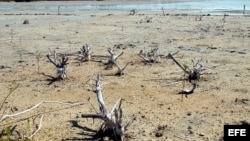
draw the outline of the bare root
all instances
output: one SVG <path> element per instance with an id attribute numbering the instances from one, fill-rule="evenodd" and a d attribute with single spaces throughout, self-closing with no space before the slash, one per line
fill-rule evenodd
<path id="1" fill-rule="evenodd" d="M 108 52 L 110 55 L 108 57 L 108 62 L 107 64 L 109 68 L 112 68 L 114 64 L 116 66 L 118 70 L 117 71 L 115 74 L 115 75 L 119 75 L 120 76 L 124 74 L 123 72 L 130 63 L 129 61 L 124 67 L 121 67 L 117 62 L 117 58 L 121 56 L 123 53 L 124 52 L 120 52 L 118 55 L 114 55 L 113 51 L 110 47 L 108 50 Z"/>
<path id="2" fill-rule="evenodd" d="M 83 62 L 86 61 L 90 61 L 93 53 L 90 53 L 90 51 L 91 47 L 87 44 L 86 44 L 82 46 L 79 56 L 79 60 Z"/>
<path id="3" fill-rule="evenodd" d="M 52 64 L 56 67 L 57 71 L 57 75 L 56 80 L 62 80 L 66 78 L 67 78 L 66 70 L 67 68 L 67 64 L 68 58 L 65 58 L 65 56 L 62 56 L 58 61 L 57 56 L 57 54 L 55 50 L 54 51 L 54 60 L 51 59 L 49 55 L 47 55 L 47 57 Z"/>
<path id="4" fill-rule="evenodd" d="M 110 112 L 107 111 L 106 106 L 103 99 L 102 92 L 102 85 L 100 81 L 100 74 L 97 75 L 96 84 L 96 94 L 100 112 L 96 114 L 83 114 L 82 116 L 83 118 L 87 118 L 100 119 L 104 121 L 101 125 L 101 127 L 98 133 L 102 133 L 101 134 L 100 136 L 104 136 L 107 132 L 108 134 L 108 136 L 112 137 L 113 135 L 116 140 L 122 140 L 123 138 L 124 133 L 128 126 L 133 122 L 134 118 L 125 125 L 122 125 L 123 113 L 122 108 L 121 110 L 122 98 L 118 99 L 113 107 Z"/>

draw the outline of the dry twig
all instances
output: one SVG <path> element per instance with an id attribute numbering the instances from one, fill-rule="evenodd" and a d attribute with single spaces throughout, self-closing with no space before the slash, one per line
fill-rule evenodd
<path id="1" fill-rule="evenodd" d="M 75 103 L 68 102 L 52 101 L 44 101 L 42 102 L 41 102 L 33 106 L 32 107 L 20 112 L 13 114 L 8 114 L 4 115 L 1 117 L 0 118 L 0 124 L 4 122 L 2 121 L 4 121 L 9 118 L 16 117 L 20 115 L 31 111 L 45 103 L 57 103 L 65 105 L 69 105 L 73 106 L 85 104 L 83 102 L 79 102 Z M 40 118 L 40 122 L 37 128 L 28 138 L 31 138 L 38 133 L 42 126 L 42 123 L 44 115 L 43 113 Z M 9 133 L 12 134 L 13 131 L 17 131 L 15 132 L 17 133 L 19 137 L 23 139 L 24 135 L 23 137 L 23 134 L 16 130 L 15 129 L 16 125 L 12 128 L 10 129 L 13 130 Z"/>
<path id="2" fill-rule="evenodd" d="M 65 105 L 69 105 L 73 106 L 74 105 L 78 105 L 83 104 L 83 102 L 75 103 L 67 102 L 53 101 L 43 101 L 35 105 L 30 108 L 20 112 L 13 114 L 8 114 L 4 115 L 1 117 L 0 118 L 0 123 L 8 118 L 15 117 L 22 114 L 29 112 L 36 108 L 45 103 L 57 103 Z"/>

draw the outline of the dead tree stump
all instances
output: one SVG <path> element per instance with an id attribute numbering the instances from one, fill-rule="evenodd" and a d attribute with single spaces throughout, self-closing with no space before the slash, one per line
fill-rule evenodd
<path id="1" fill-rule="evenodd" d="M 101 125 L 100 131 L 97 132 L 102 134 L 98 136 L 103 137 L 108 133 L 109 138 L 110 137 L 112 137 L 116 140 L 123 140 L 123 136 L 125 131 L 126 131 L 128 126 L 133 122 L 134 118 L 127 123 L 126 125 L 122 125 L 123 115 L 122 109 L 121 108 L 122 100 L 121 98 L 117 100 L 117 101 L 109 113 L 106 107 L 105 103 L 103 99 L 102 93 L 102 89 L 103 85 L 101 83 L 100 78 L 100 74 L 98 74 L 96 80 L 96 94 L 100 112 L 96 114 L 83 114 L 82 116 L 83 118 L 87 118 L 100 119 L 104 121 Z M 117 106 L 118 104 L 118 108 Z"/>
<path id="2" fill-rule="evenodd" d="M 87 44 L 83 45 L 82 47 L 79 55 L 80 59 L 78 59 L 82 61 L 82 62 L 86 61 L 90 61 L 91 59 L 91 55 L 94 53 L 90 53 L 90 51 L 91 47 Z"/>
<path id="3" fill-rule="evenodd" d="M 68 58 L 65 58 L 64 54 L 58 61 L 57 56 L 57 54 L 55 50 L 54 51 L 54 60 L 51 59 L 49 55 L 47 55 L 47 57 L 52 64 L 56 67 L 57 71 L 57 75 L 56 80 L 62 80 L 66 78 L 67 78 L 66 70 L 67 68 L 67 64 Z"/>
<path id="4" fill-rule="evenodd" d="M 119 75 L 119 76 L 123 75 L 123 72 L 130 62 L 129 62 L 123 67 L 120 66 L 117 62 L 117 58 L 121 56 L 123 53 L 124 52 L 120 52 L 118 55 L 114 55 L 113 51 L 110 47 L 108 50 L 108 52 L 110 55 L 108 57 L 108 62 L 107 63 L 108 67 L 112 68 L 114 64 L 116 66 L 118 70 L 117 71 L 115 75 Z"/>
<path id="5" fill-rule="evenodd" d="M 138 55 L 147 63 L 155 63 L 159 61 L 159 58 L 168 58 L 168 55 L 163 54 L 165 53 L 161 53 L 158 51 L 158 47 L 153 49 L 152 49 L 149 51 L 148 52 L 141 50 Z M 171 54 L 174 55 L 178 53 L 179 52 L 176 52 L 174 53 Z"/>
<path id="6" fill-rule="evenodd" d="M 138 55 L 143 59 L 144 59 L 145 62 L 152 63 L 157 62 L 158 59 L 160 54 L 158 52 L 158 48 L 155 48 L 153 49 L 148 52 L 143 52 L 143 50 L 140 51 Z"/>
<path id="7" fill-rule="evenodd" d="M 182 91 L 178 93 L 181 94 L 185 94 L 186 98 L 188 94 L 192 94 L 197 87 L 198 84 L 197 84 L 200 79 L 200 75 L 201 76 L 203 71 L 206 70 L 204 65 L 203 64 L 203 60 L 201 59 L 199 59 L 195 64 L 193 60 L 192 59 L 193 65 L 193 70 L 189 69 L 187 66 L 183 66 L 171 55 L 173 54 L 169 54 L 168 57 L 172 59 L 184 72 L 186 74 L 188 74 L 188 78 L 187 78 L 190 83 L 192 83 L 193 87 L 192 89 L 188 90 L 182 90 Z M 196 80 L 196 82 L 192 82 L 192 80 Z"/>
<path id="8" fill-rule="evenodd" d="M 205 67 L 202 62 L 203 61 L 202 59 L 198 60 L 195 64 L 193 60 L 192 59 L 193 65 L 193 70 L 192 70 L 187 67 L 182 66 L 172 55 L 172 54 L 169 53 L 168 57 L 172 59 L 187 75 L 188 73 L 188 79 L 190 83 L 193 80 L 197 80 L 199 81 L 203 71 L 206 70 Z"/>

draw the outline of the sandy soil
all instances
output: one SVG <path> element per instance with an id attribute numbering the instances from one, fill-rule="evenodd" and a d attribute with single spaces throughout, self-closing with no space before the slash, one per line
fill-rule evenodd
<path id="1" fill-rule="evenodd" d="M 116 68 L 105 70 L 105 64 L 92 61 L 79 63 L 75 56 L 69 56 L 68 73 L 69 79 L 48 85 L 47 77 L 42 74 L 55 76 L 55 67 L 46 59 L 46 54 L 52 54 L 54 49 L 63 54 L 75 53 L 79 51 L 83 44 L 88 44 L 92 46 L 92 51 L 96 55 L 108 55 L 107 48 L 113 48 L 116 54 L 124 50 L 124 53 L 117 61 L 123 66 L 126 62 L 134 62 L 125 69 L 125 74 L 121 76 L 102 76 L 104 99 L 109 110 L 119 97 L 125 100 L 122 105 L 125 123 L 135 116 L 136 119 L 126 132 L 125 140 L 219 140 L 223 135 L 223 124 L 239 124 L 243 121 L 250 122 L 250 67 L 249 63 L 250 57 L 250 17 L 234 16 L 227 16 L 223 26 L 222 20 L 223 16 L 204 16 L 201 21 L 196 21 L 194 16 L 177 15 L 184 12 L 162 16 L 162 13 L 144 13 L 140 11 L 134 16 L 129 16 L 128 12 L 110 11 L 96 11 L 89 13 L 83 11 L 72 17 L 68 15 L 0 15 L 0 21 L 6 21 L 0 25 L 0 77 L 0 104 L 8 94 L 9 88 L 18 85 L 18 87 L 8 98 L 0 112 L 6 114 L 13 114 L 26 109 L 42 101 L 85 102 L 85 104 L 78 106 L 70 106 L 58 104 L 46 104 L 28 113 L 7 120 L 0 124 L 0 129 L 7 126 L 6 124 L 17 124 L 17 130 L 29 136 L 35 129 L 32 119 L 38 124 L 40 119 L 34 115 L 45 112 L 41 130 L 34 136 L 33 140 L 86 140 L 100 127 L 101 121 L 81 118 L 82 113 L 95 113 L 94 109 L 87 102 L 88 97 L 97 110 L 96 96 L 92 90 L 93 86 L 89 79 L 93 79 L 98 72 L 104 75 L 116 73 Z M 192 67 L 192 59 L 196 60 L 200 58 L 207 60 L 206 67 L 206 72 L 202 77 L 197 88 L 193 94 L 183 98 L 177 93 L 183 89 L 183 73 L 180 69 L 171 59 L 161 58 L 158 63 L 146 64 L 137 54 L 143 49 L 149 50 L 158 46 L 160 52 L 167 53 L 180 51 L 175 57 L 181 63 Z M 151 23 L 144 22 L 146 15 L 154 18 Z M 40 54 L 40 73 L 38 73 L 38 63 L 36 57 Z M 118 44 L 122 44 L 126 49 L 114 48 Z M 190 85 L 186 81 L 184 89 L 190 89 Z M 29 20 L 30 24 L 21 24 L 25 19 Z M 29 117 L 29 120 L 22 120 Z"/>

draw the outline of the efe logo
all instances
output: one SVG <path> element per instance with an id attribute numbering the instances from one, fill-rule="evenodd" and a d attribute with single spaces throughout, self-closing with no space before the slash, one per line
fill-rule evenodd
<path id="1" fill-rule="evenodd" d="M 250 135 L 250 125 L 224 125 L 224 141 L 240 140 L 241 141 L 249 141 Z"/>
<path id="2" fill-rule="evenodd" d="M 246 136 L 246 129 L 228 129 L 228 136 Z"/>

